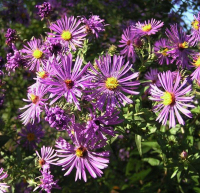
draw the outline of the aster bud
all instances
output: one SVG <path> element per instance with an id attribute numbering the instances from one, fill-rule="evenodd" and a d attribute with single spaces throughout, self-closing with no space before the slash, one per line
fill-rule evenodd
<path id="1" fill-rule="evenodd" d="M 182 159 L 187 159 L 188 155 L 189 154 L 185 151 L 182 151 L 182 153 L 180 155 Z"/>

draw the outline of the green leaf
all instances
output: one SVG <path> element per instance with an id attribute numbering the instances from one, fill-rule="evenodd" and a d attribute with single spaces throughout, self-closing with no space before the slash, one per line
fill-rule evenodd
<path id="1" fill-rule="evenodd" d="M 149 164 L 153 166 L 157 166 L 160 165 L 160 160 L 153 158 L 144 158 L 143 161 L 145 161 L 149 163 Z"/>
<path id="2" fill-rule="evenodd" d="M 175 177 L 178 171 L 178 167 L 173 173 L 171 176 L 171 179 Z"/>
<path id="3" fill-rule="evenodd" d="M 135 136 L 135 140 L 138 151 L 140 155 L 141 157 L 142 155 L 141 141 L 142 137 L 141 136 L 136 134 Z"/>

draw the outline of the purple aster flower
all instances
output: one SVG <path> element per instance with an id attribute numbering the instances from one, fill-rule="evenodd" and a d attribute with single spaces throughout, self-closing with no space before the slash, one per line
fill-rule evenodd
<path id="1" fill-rule="evenodd" d="M 151 20 L 146 21 L 143 23 L 141 23 L 138 21 L 135 26 L 132 26 L 132 30 L 137 34 L 142 35 L 140 36 L 149 35 L 147 36 L 154 34 L 160 30 L 160 29 L 164 24 L 164 23 L 160 21 L 156 21 L 155 19 L 151 19 Z"/>
<path id="2" fill-rule="evenodd" d="M 181 78 L 178 72 L 176 79 L 177 80 L 173 81 L 173 75 L 171 71 L 167 71 L 162 73 L 158 75 L 160 82 L 164 91 L 160 90 L 156 85 L 151 85 L 152 89 L 151 90 L 151 95 L 150 100 L 157 101 L 158 103 L 153 109 L 154 112 L 162 111 L 160 113 L 156 120 L 160 121 L 164 125 L 166 125 L 169 116 L 169 127 L 176 127 L 176 123 L 175 116 L 180 124 L 184 125 L 184 121 L 181 116 L 179 112 L 180 111 L 181 112 L 185 115 L 190 118 L 192 118 L 192 114 L 191 113 L 187 108 L 189 107 L 193 108 L 195 106 L 190 104 L 193 100 L 193 96 L 185 96 L 183 95 L 188 94 L 192 91 L 191 85 L 190 85 L 186 87 L 187 80 L 185 79 L 181 84 Z"/>
<path id="3" fill-rule="evenodd" d="M 122 161 L 124 161 L 128 159 L 130 154 L 129 155 L 129 151 L 124 148 L 123 148 L 119 150 L 119 156 Z"/>
<path id="4" fill-rule="evenodd" d="M 21 54 L 16 48 L 13 43 L 12 47 L 14 52 L 12 55 L 12 53 L 8 53 L 7 56 L 7 63 L 5 65 L 6 69 L 9 73 L 10 75 L 10 72 L 15 72 L 16 67 L 17 68 L 26 66 L 26 61 Z"/>
<path id="5" fill-rule="evenodd" d="M 50 127 L 53 127 L 57 129 L 58 130 L 66 130 L 69 122 L 70 122 L 70 119 L 66 114 L 63 109 L 62 109 L 57 106 L 56 107 L 52 107 L 48 109 L 46 109 L 46 115 L 45 119 L 48 123 L 49 122 Z"/>
<path id="6" fill-rule="evenodd" d="M 194 80 L 194 79 L 199 80 L 200 78 L 200 54 L 198 54 L 194 56 L 193 59 L 193 63 L 192 61 L 193 67 L 197 68 L 195 70 L 191 75 L 191 79 Z"/>
<path id="7" fill-rule="evenodd" d="M 38 8 L 38 15 L 42 18 L 40 19 L 44 19 L 44 18 L 49 16 L 50 15 L 52 11 L 52 7 L 50 3 L 49 2 L 45 2 L 41 5 L 36 5 L 36 8 Z"/>
<path id="8" fill-rule="evenodd" d="M 86 172 L 86 168 L 90 174 L 93 178 L 96 178 L 97 176 L 101 177 L 103 172 L 100 170 L 108 167 L 107 163 L 109 163 L 109 159 L 107 157 L 109 156 L 109 152 L 104 151 L 102 152 L 94 152 L 94 150 L 102 147 L 101 145 L 97 144 L 97 141 L 93 138 L 89 138 L 91 137 L 85 138 L 83 134 L 82 136 L 79 132 L 79 136 L 75 131 L 75 136 L 74 145 L 71 144 L 67 142 L 63 139 L 61 140 L 57 140 L 55 146 L 59 149 L 55 151 L 59 152 L 58 153 L 58 157 L 60 157 L 60 160 L 58 160 L 57 165 L 62 166 L 63 170 L 67 170 L 64 176 L 69 175 L 74 167 L 76 168 L 76 173 L 75 182 L 78 178 L 81 179 L 82 177 L 85 182 L 87 181 Z"/>
<path id="9" fill-rule="evenodd" d="M 28 100 L 26 99 L 22 99 L 25 101 L 31 103 L 27 105 L 26 104 L 23 108 L 19 108 L 21 109 L 19 110 L 26 109 L 26 111 L 20 115 L 21 120 L 22 120 L 24 125 L 27 125 L 29 122 L 30 121 L 34 124 L 36 118 L 37 118 L 39 123 L 40 121 L 40 114 L 42 111 L 42 107 L 45 106 L 45 102 L 49 99 L 45 99 L 43 98 L 46 93 L 47 93 L 48 87 L 45 86 L 47 85 L 41 85 L 38 81 L 34 86 L 30 88 L 27 94 L 28 98 Z"/>
<path id="10" fill-rule="evenodd" d="M 192 46 L 195 45 L 199 42 L 200 38 L 200 13 L 199 11 L 197 18 L 194 14 L 194 21 L 192 22 L 191 37 L 190 42 Z"/>
<path id="11" fill-rule="evenodd" d="M 112 60 L 111 61 L 111 56 L 107 55 L 99 58 L 99 60 L 96 60 L 96 65 L 99 70 L 97 70 L 91 66 L 95 75 L 95 76 L 91 84 L 91 88 L 95 88 L 85 92 L 92 92 L 92 94 L 88 95 L 87 96 L 87 100 L 92 100 L 96 99 L 96 104 L 93 105 L 97 107 L 101 110 L 102 110 L 107 100 L 107 109 L 111 109 L 117 107 L 115 106 L 121 107 L 120 102 L 124 107 L 125 103 L 132 103 L 133 101 L 122 93 L 129 93 L 127 94 L 136 95 L 140 93 L 135 91 L 135 90 L 140 83 L 138 82 L 140 81 L 131 81 L 134 79 L 138 77 L 138 72 L 129 74 L 126 73 L 131 71 L 130 70 L 132 67 L 132 63 L 131 65 L 128 61 L 124 66 L 124 60 L 122 56 L 120 56 L 114 55 Z"/>
<path id="12" fill-rule="evenodd" d="M 52 189 L 61 189 L 57 184 L 58 180 L 54 181 L 53 179 L 54 177 L 55 176 L 51 175 L 51 172 L 47 170 L 43 171 L 41 171 L 42 175 L 43 176 L 38 177 L 40 180 L 40 184 L 32 191 L 36 191 L 39 187 L 40 188 L 48 193 L 51 193 L 52 191 Z"/>
<path id="13" fill-rule="evenodd" d="M 150 72 L 149 70 L 145 75 L 144 78 L 150 82 L 145 82 L 144 85 L 146 86 L 150 86 L 152 84 L 158 86 L 156 87 L 160 87 L 161 85 L 161 84 L 158 78 L 158 74 L 161 73 L 156 69 L 154 69 L 150 68 Z M 148 87 L 150 88 L 146 91 L 150 94 L 151 90 L 151 87 Z"/>
<path id="14" fill-rule="evenodd" d="M 99 38 L 99 34 L 104 31 L 105 31 L 105 26 L 109 24 L 104 24 L 104 19 L 102 19 L 97 15 L 92 15 L 88 18 L 90 19 L 86 19 L 86 18 L 84 15 L 81 19 L 81 22 L 85 24 L 85 31 L 88 35 L 91 34 L 95 35 L 96 38 Z"/>
<path id="15" fill-rule="evenodd" d="M 84 129 L 84 133 L 87 134 L 89 134 L 91 137 L 96 135 L 100 137 L 100 139 L 106 139 L 105 134 L 113 136 L 115 135 L 115 133 L 112 126 L 110 125 L 115 125 L 119 124 L 123 122 L 123 120 L 120 120 L 118 115 L 120 114 L 120 111 L 109 110 L 104 113 L 103 115 L 99 115 L 94 112 L 93 113 L 91 109 L 89 109 L 90 112 L 88 120 L 86 125 L 86 129 Z"/>
<path id="16" fill-rule="evenodd" d="M 42 41 L 39 39 L 32 38 L 34 39 L 26 43 L 29 45 L 27 46 L 24 45 L 24 49 L 21 50 L 22 53 L 27 54 L 23 57 L 28 60 L 27 61 L 28 64 L 27 65 L 28 69 L 32 71 L 35 70 L 39 71 L 40 64 L 44 64 L 45 60 L 44 50 L 44 46 L 42 45 Z"/>
<path id="17" fill-rule="evenodd" d="M 40 143 L 42 137 L 44 137 L 44 131 L 43 131 L 41 126 L 38 126 L 29 124 L 24 128 L 22 128 L 20 133 L 17 134 L 22 137 L 18 140 L 18 144 L 23 144 L 23 147 L 27 148 L 31 150 L 32 149 L 36 149 L 38 144 Z"/>
<path id="18" fill-rule="evenodd" d="M 172 59 L 171 63 L 173 63 L 176 59 L 176 65 L 181 66 L 184 68 L 189 68 L 189 55 L 193 53 L 193 51 L 188 48 L 189 46 L 189 42 L 190 36 L 186 35 L 185 31 L 184 33 L 181 27 L 178 30 L 177 24 L 173 24 L 175 25 L 170 25 L 170 30 L 168 29 L 166 29 L 166 34 L 168 37 L 171 44 L 171 48 L 168 52 L 173 59 Z"/>
<path id="19" fill-rule="evenodd" d="M 7 183 L 0 183 L 0 192 L 3 193 L 8 191 L 6 190 L 9 186 L 8 187 Z M 8 177 L 8 176 L 7 172 L 3 173 L 3 168 L 1 168 L 0 171 L 0 180 L 2 180 Z"/>
<path id="20" fill-rule="evenodd" d="M 65 97 L 68 103 L 74 103 L 76 107 L 80 110 L 79 102 L 77 98 L 77 97 L 81 98 L 82 92 L 80 88 L 81 87 L 84 89 L 87 84 L 87 80 L 92 77 L 90 76 L 83 76 L 89 65 L 89 64 L 85 65 L 83 69 L 81 71 L 80 69 L 82 65 L 83 59 L 77 57 L 75 63 L 76 64 L 72 64 L 72 54 L 70 53 L 66 56 L 62 56 L 61 59 L 62 66 L 57 65 L 55 61 L 54 65 L 52 67 L 54 71 L 55 75 L 51 80 L 49 79 L 43 79 L 41 82 L 44 84 L 52 86 L 47 90 L 51 93 L 50 98 L 56 97 L 51 101 L 50 105 L 54 103 L 56 101 L 63 96 Z"/>
<path id="21" fill-rule="evenodd" d="M 43 146 L 41 149 L 41 157 L 40 155 L 37 150 L 36 153 L 39 159 L 39 165 L 44 169 L 42 170 L 46 170 L 50 168 L 50 164 L 54 164 L 55 166 L 55 161 L 56 161 L 59 159 L 54 157 L 58 156 L 57 155 L 57 153 L 53 151 L 55 150 L 51 148 L 53 147 L 47 147 Z"/>
<path id="22" fill-rule="evenodd" d="M 23 2 L 21 8 L 20 6 L 17 12 L 17 16 L 16 21 L 22 24 L 23 25 L 28 26 L 30 23 L 30 16 L 27 9 L 23 7 L 23 3 L 24 4 Z"/>
<path id="23" fill-rule="evenodd" d="M 123 30 L 122 39 L 123 40 L 120 40 L 121 45 L 119 45 L 119 47 L 123 47 L 123 50 L 120 51 L 120 54 L 123 55 L 127 56 L 129 58 L 127 59 L 132 59 L 133 64 L 134 63 L 136 59 L 136 53 L 134 48 L 133 43 L 135 36 L 134 34 L 129 27 L 125 30 Z"/>
<path id="24" fill-rule="evenodd" d="M 50 40 L 60 40 L 60 41 L 65 47 L 70 48 L 73 50 L 76 50 L 76 47 L 82 47 L 83 41 L 86 35 L 84 32 L 85 32 L 84 26 L 80 26 L 81 22 L 82 21 L 76 19 L 72 16 L 68 18 L 65 14 L 64 18 L 57 20 L 56 23 L 54 23 L 50 25 L 50 29 L 54 32 L 56 32 L 56 34 L 54 33 L 48 33 L 49 37 L 47 38 Z"/>
<path id="25" fill-rule="evenodd" d="M 168 51 L 169 51 L 171 47 L 170 48 L 170 44 L 168 40 L 164 38 L 161 38 L 161 39 L 155 42 L 154 47 L 154 51 L 157 57 L 157 60 L 160 65 L 166 64 L 169 65 L 171 60 L 171 58 L 169 56 Z"/>
<path id="26" fill-rule="evenodd" d="M 16 30 L 9 28 L 8 29 L 5 35 L 6 39 L 6 44 L 9 45 L 15 41 L 17 37 L 17 34 Z"/>
<path id="27" fill-rule="evenodd" d="M 61 53 L 66 51 L 66 49 L 64 49 L 63 45 L 57 40 L 58 41 L 54 41 L 50 40 L 52 41 L 47 40 L 45 43 L 45 53 L 49 55 L 50 56 L 56 55 L 55 56 L 63 54 Z"/>

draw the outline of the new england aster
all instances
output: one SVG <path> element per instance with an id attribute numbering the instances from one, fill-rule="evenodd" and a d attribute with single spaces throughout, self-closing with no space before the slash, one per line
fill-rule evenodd
<path id="1" fill-rule="evenodd" d="M 128 59 L 132 59 L 133 64 L 134 63 L 136 59 L 136 55 L 135 50 L 133 44 L 135 36 L 134 34 L 129 27 L 127 29 L 123 31 L 122 38 L 122 40 L 120 40 L 121 45 L 117 46 L 120 47 L 121 47 L 124 49 L 119 52 L 121 53 L 119 54 L 124 55 L 128 57 Z"/>
<path id="2" fill-rule="evenodd" d="M 64 18 L 57 20 L 56 23 L 51 24 L 50 27 L 51 30 L 57 33 L 48 33 L 49 37 L 48 36 L 48 40 L 53 40 L 53 41 L 58 40 L 64 45 L 66 46 L 64 47 L 71 48 L 72 50 L 76 50 L 76 47 L 82 47 L 83 41 L 86 35 L 84 32 L 85 32 L 85 26 L 80 26 L 81 22 L 79 19 L 77 22 L 77 19 L 73 17 L 75 16 L 67 17 L 65 14 Z"/>
<path id="3" fill-rule="evenodd" d="M 0 193 L 8 192 L 7 191 L 6 189 L 10 186 L 8 186 L 7 183 L 0 183 Z M 0 171 L 0 180 L 2 180 L 8 177 L 8 176 L 7 172 L 3 173 L 3 168 L 1 168 Z"/>
<path id="4" fill-rule="evenodd" d="M 143 23 L 141 23 L 138 21 L 135 26 L 132 26 L 132 30 L 137 34 L 142 36 L 149 35 L 147 36 L 157 33 L 164 24 L 164 23 L 160 21 L 156 21 L 155 19 L 151 19 L 151 20 L 146 21 Z"/>
<path id="5" fill-rule="evenodd" d="M 45 105 L 45 101 L 49 100 L 43 98 L 46 93 L 47 93 L 48 87 L 45 86 L 47 85 L 43 85 L 38 82 L 37 82 L 28 90 L 27 97 L 28 95 L 28 99 L 22 99 L 26 102 L 31 103 L 19 109 L 21 110 L 26 108 L 25 112 L 20 115 L 21 120 L 22 120 L 24 125 L 27 125 L 29 122 L 30 121 L 34 124 L 36 118 L 37 118 L 39 123 L 40 121 L 40 114 L 42 111 L 42 109 Z"/>
<path id="6" fill-rule="evenodd" d="M 91 77 L 89 76 L 83 76 L 89 65 L 89 63 L 85 65 L 83 69 L 81 69 L 83 59 L 77 57 L 74 65 L 72 62 L 72 54 L 70 53 L 66 56 L 62 56 L 61 58 L 61 62 L 62 66 L 58 65 L 57 66 L 56 60 L 54 63 L 52 67 L 54 72 L 54 76 L 50 79 L 45 79 L 41 80 L 42 83 L 46 85 L 50 85 L 51 87 L 47 90 L 51 93 L 50 98 L 55 98 L 50 102 L 50 106 L 52 104 L 63 96 L 65 97 L 68 103 L 74 103 L 76 107 L 80 110 L 79 102 L 77 98 L 78 97 L 80 98 L 82 94 L 82 89 L 81 91 L 80 87 L 85 88 L 86 85 L 87 87 L 87 80 Z"/>
<path id="7" fill-rule="evenodd" d="M 178 28 L 176 23 L 175 25 L 170 25 L 170 30 L 168 29 L 166 29 L 166 35 L 168 36 L 170 43 L 170 49 L 168 52 L 172 58 L 173 58 L 171 62 L 173 63 L 176 59 L 176 65 L 181 66 L 184 68 L 188 68 L 190 67 L 189 62 L 190 64 L 189 55 L 190 55 L 194 52 L 188 48 L 189 46 L 189 42 L 190 36 L 186 35 L 185 31 L 184 33 L 182 29 L 183 28 Z"/>
<path id="8" fill-rule="evenodd" d="M 44 46 L 42 45 L 42 41 L 39 39 L 32 38 L 34 39 L 28 42 L 27 41 L 28 46 L 24 45 L 24 48 L 20 51 L 25 54 L 24 57 L 26 60 L 27 58 L 27 65 L 28 69 L 32 71 L 36 70 L 38 71 L 41 64 L 42 64 L 46 61 L 44 51 Z"/>
<path id="9" fill-rule="evenodd" d="M 190 85 L 186 87 L 187 80 L 185 79 L 181 84 L 181 77 L 178 72 L 175 79 L 172 77 L 174 76 L 172 72 L 171 71 L 167 71 L 162 73 L 158 75 L 158 77 L 162 86 L 162 90 L 157 87 L 157 86 L 152 84 L 151 87 L 151 95 L 150 100 L 157 101 L 158 103 L 157 105 L 153 107 L 153 111 L 156 112 L 161 111 L 159 115 L 156 120 L 160 121 L 164 125 L 166 125 L 168 118 L 169 120 L 169 127 L 174 127 L 176 126 L 176 122 L 175 117 L 176 117 L 179 123 L 183 125 L 184 125 L 184 121 L 179 112 L 179 111 L 183 113 L 185 115 L 190 118 L 192 118 L 192 114 L 191 113 L 187 108 L 189 107 L 193 108 L 195 106 L 190 104 L 193 100 L 193 96 L 183 96 L 186 94 L 190 93 L 192 89 Z"/>
<path id="10" fill-rule="evenodd" d="M 132 68 L 132 63 L 131 65 L 128 61 L 125 65 L 124 60 L 122 56 L 120 56 L 114 55 L 112 59 L 111 56 L 107 55 L 99 58 L 99 60 L 96 60 L 96 63 L 98 70 L 97 70 L 91 66 L 92 70 L 93 68 L 93 72 L 96 76 L 93 79 L 91 83 L 91 88 L 95 88 L 85 92 L 93 92 L 89 95 L 87 95 L 87 100 L 92 100 L 96 99 L 96 103 L 93 105 L 95 106 L 101 110 L 102 110 L 107 101 L 107 106 L 106 104 L 107 109 L 110 109 L 117 107 L 115 106 L 121 107 L 120 102 L 124 107 L 125 103 L 130 103 L 134 102 L 131 99 L 124 95 L 124 93 L 129 93 L 127 94 L 136 95 L 140 93 L 135 91 L 135 90 L 140 83 L 138 82 L 140 81 L 134 81 L 132 80 L 138 77 L 138 72 L 133 73 L 129 70 Z M 130 72 L 130 74 L 126 73 Z"/>
<path id="11" fill-rule="evenodd" d="M 191 37 L 190 41 L 191 45 L 195 45 L 199 42 L 200 38 L 200 13 L 199 11 L 197 18 L 194 14 L 194 21 L 192 22 Z"/>
<path id="12" fill-rule="evenodd" d="M 74 135 L 73 145 L 69 143 L 65 140 L 61 138 L 60 139 L 56 141 L 56 145 L 58 154 L 57 156 L 61 159 L 57 161 L 57 165 L 62 166 L 63 170 L 67 170 L 64 176 L 69 175 L 74 167 L 76 168 L 76 173 L 75 182 L 78 178 L 81 179 L 82 177 L 85 182 L 87 181 L 86 172 L 86 168 L 90 174 L 93 178 L 96 178 L 97 176 L 101 177 L 103 172 L 101 170 L 107 167 L 109 162 L 108 155 L 109 157 L 109 152 L 104 151 L 102 152 L 95 152 L 94 150 L 102 147 L 102 145 L 98 144 L 97 139 L 88 137 L 89 138 L 85 138 L 85 136 L 75 132 Z"/>
<path id="13" fill-rule="evenodd" d="M 193 67 L 197 68 L 195 70 L 191 75 L 191 79 L 194 80 L 194 79 L 199 80 L 200 78 L 200 54 L 198 54 L 194 56 L 193 59 L 193 63 L 192 61 Z"/>

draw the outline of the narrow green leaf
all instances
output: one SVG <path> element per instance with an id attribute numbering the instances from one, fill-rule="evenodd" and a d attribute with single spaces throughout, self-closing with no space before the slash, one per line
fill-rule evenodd
<path id="1" fill-rule="evenodd" d="M 142 155 L 141 141 L 142 137 L 141 136 L 136 134 L 135 136 L 135 140 L 138 151 L 140 155 L 141 157 Z"/>

